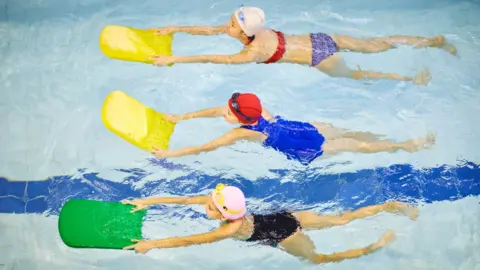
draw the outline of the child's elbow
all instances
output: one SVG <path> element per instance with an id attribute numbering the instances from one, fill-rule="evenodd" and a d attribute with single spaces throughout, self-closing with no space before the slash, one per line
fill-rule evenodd
<path id="1" fill-rule="evenodd" d="M 239 58 L 234 60 L 234 63 L 237 64 L 246 64 L 255 62 L 255 60 L 250 58 L 250 57 L 243 56 Z"/>

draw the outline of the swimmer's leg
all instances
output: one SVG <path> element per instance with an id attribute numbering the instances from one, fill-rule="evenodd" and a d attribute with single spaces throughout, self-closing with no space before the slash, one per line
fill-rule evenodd
<path id="1" fill-rule="evenodd" d="M 379 42 L 384 42 L 392 46 L 401 45 L 412 45 L 416 48 L 434 47 L 442 49 L 446 51 L 451 54 L 455 55 L 457 52 L 456 47 L 451 44 L 447 43 L 443 35 L 438 35 L 430 38 L 415 36 L 411 36 L 398 35 L 394 36 L 375 38 L 369 38 L 364 40 L 368 41 Z"/>
<path id="2" fill-rule="evenodd" d="M 307 230 L 322 229 L 334 226 L 344 225 L 354 220 L 374 216 L 381 212 L 387 212 L 405 215 L 414 221 L 418 216 L 418 209 L 411 205 L 396 201 L 391 201 L 386 203 L 372 206 L 363 207 L 352 212 L 346 212 L 339 216 L 333 216 L 319 215 L 312 211 L 305 211 L 293 213 L 293 214 L 300 223 L 303 229 Z"/>
<path id="3" fill-rule="evenodd" d="M 388 231 L 384 234 L 381 237 L 378 241 L 368 246 L 363 248 L 351 249 L 346 251 L 333 253 L 334 254 L 326 254 L 316 253 L 316 248 L 311 238 L 300 231 L 287 238 L 279 244 L 279 247 L 289 253 L 302 259 L 305 259 L 317 264 L 332 262 L 338 262 L 347 259 L 357 258 L 371 253 L 385 246 L 394 240 L 395 236 L 394 231 Z"/>
<path id="4" fill-rule="evenodd" d="M 350 131 L 344 133 L 343 138 L 349 138 L 354 139 L 360 141 L 367 142 L 371 142 L 380 141 L 383 136 L 384 138 L 384 135 L 376 134 L 370 132 L 356 131 Z"/>
<path id="5" fill-rule="evenodd" d="M 343 134 L 349 130 L 342 128 L 340 128 L 336 127 L 329 123 L 316 122 L 312 122 L 309 124 L 312 124 L 318 131 L 320 133 L 324 136 L 326 140 L 330 140 L 334 139 L 341 138 L 345 135 Z"/>
<path id="6" fill-rule="evenodd" d="M 338 52 L 325 59 L 316 66 L 315 67 L 325 73 L 333 77 L 346 77 L 358 80 L 373 80 L 384 79 L 404 81 L 412 81 L 416 84 L 420 84 L 427 85 L 431 78 L 430 74 L 426 69 L 421 72 L 414 77 L 403 76 L 395 73 L 386 73 L 374 71 L 353 70 L 347 67 L 343 59 Z"/>
<path id="7" fill-rule="evenodd" d="M 398 45 L 411 45 L 415 48 L 434 47 L 441 48 L 452 54 L 456 54 L 456 48 L 452 45 L 446 43 L 443 35 L 440 35 L 428 38 L 427 37 L 413 36 L 400 35 L 384 37 L 368 38 L 360 39 L 346 35 L 330 35 L 334 40 L 340 50 L 345 50 L 354 52 L 369 53 L 376 53 L 385 51 L 394 48 Z"/>
<path id="8" fill-rule="evenodd" d="M 375 134 L 370 132 L 356 131 L 351 131 L 347 129 L 341 128 L 336 127 L 329 123 L 315 122 L 310 123 L 328 140 L 336 139 L 341 138 L 350 138 L 358 140 L 367 142 L 378 141 L 384 135 Z"/>
<path id="9" fill-rule="evenodd" d="M 399 143 L 388 140 L 384 140 L 375 142 L 364 142 L 349 138 L 343 138 L 328 140 L 324 143 L 323 148 L 324 153 L 328 155 L 337 154 L 341 152 L 357 152 L 366 153 L 389 152 L 394 152 L 399 150 L 403 150 L 409 152 L 414 152 L 431 147 L 435 142 L 435 136 L 432 132 L 423 137 L 413 139 L 403 142 L 399 142 Z"/>

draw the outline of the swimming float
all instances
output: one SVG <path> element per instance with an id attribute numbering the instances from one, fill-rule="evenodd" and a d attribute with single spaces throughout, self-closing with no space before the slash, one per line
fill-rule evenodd
<path id="1" fill-rule="evenodd" d="M 164 35 L 156 35 L 154 30 L 147 30 L 131 28 L 117 25 L 108 25 L 102 29 L 99 41 L 101 51 L 108 57 L 115 59 L 126 61 L 141 62 L 151 64 L 154 62 L 148 59 L 156 55 L 167 56 L 172 56 L 172 48 L 173 36 L 172 34 Z"/>
<path id="2" fill-rule="evenodd" d="M 119 249 L 132 244 L 131 239 L 142 239 L 142 231 L 143 221 L 146 214 L 146 210 L 140 210 L 130 214 L 130 211 L 136 207 L 129 205 L 125 205 L 120 202 L 108 202 L 89 200 L 72 199 L 66 202 L 62 208 L 59 216 L 58 225 L 58 231 L 63 242 L 68 246 L 74 248 L 92 248 Z"/>
<path id="3" fill-rule="evenodd" d="M 111 131 L 120 137 L 143 150 L 150 151 L 155 147 L 163 149 L 168 149 L 170 138 L 173 133 L 176 124 L 169 121 L 164 118 L 164 114 L 156 111 L 146 106 L 140 102 L 121 91 L 115 90 L 108 95 L 105 100 L 102 109 L 102 120 L 105 126 Z"/>

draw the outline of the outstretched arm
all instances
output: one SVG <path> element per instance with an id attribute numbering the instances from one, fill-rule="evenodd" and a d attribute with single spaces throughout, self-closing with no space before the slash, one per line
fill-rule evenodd
<path id="1" fill-rule="evenodd" d="M 221 34 L 225 33 L 226 29 L 226 25 L 221 25 L 219 26 L 170 26 L 158 28 L 154 29 L 160 34 L 165 34 L 177 32 L 182 32 L 187 33 L 193 35 L 214 35 Z"/>
<path id="2" fill-rule="evenodd" d="M 242 223 L 240 222 L 231 222 L 211 232 L 205 233 L 182 237 L 178 237 L 168 238 L 160 240 L 136 240 L 132 239 L 133 242 L 137 242 L 136 244 L 123 248 L 124 250 L 129 249 L 135 249 L 136 252 L 144 253 L 153 248 L 171 248 L 210 243 L 218 241 L 223 240 L 230 237 L 239 230 Z"/>
<path id="3" fill-rule="evenodd" d="M 225 64 L 243 64 L 248 63 L 255 62 L 255 59 L 251 53 L 246 53 L 242 52 L 237 54 L 231 55 L 209 55 L 187 56 L 173 56 L 174 63 L 204 63 Z"/>
<path id="4" fill-rule="evenodd" d="M 207 196 L 194 196 L 192 197 L 175 197 L 153 198 L 155 197 L 139 199 L 131 200 L 126 200 L 121 203 L 125 204 L 129 204 L 135 206 L 130 212 L 132 213 L 141 210 L 146 209 L 148 206 L 156 204 L 185 204 L 183 205 L 192 204 L 205 204 L 209 201 Z"/>
<path id="5" fill-rule="evenodd" d="M 190 197 L 152 197 L 123 202 L 126 204 L 134 204 L 132 205 L 141 204 L 146 206 L 150 205 L 159 204 L 180 204 L 184 205 L 195 204 L 204 204 L 208 201 L 208 197 L 206 196 L 194 196 Z"/>
<path id="6" fill-rule="evenodd" d="M 244 64 L 249 63 L 256 62 L 258 57 L 255 53 L 249 50 L 245 50 L 237 54 L 231 55 L 204 55 L 182 56 L 157 56 L 148 59 L 154 61 L 154 65 L 160 66 L 164 66 L 169 65 L 173 63 L 203 63 L 226 64 Z"/>
<path id="7" fill-rule="evenodd" d="M 178 116 L 180 121 L 181 120 L 186 120 L 196 118 L 208 118 L 219 117 L 223 115 L 223 107 L 216 107 L 212 108 L 206 109 L 198 111 L 186 113 Z"/>
<path id="8" fill-rule="evenodd" d="M 203 152 L 207 152 L 212 151 L 220 147 L 234 144 L 237 140 L 246 139 L 253 135 L 252 131 L 240 128 L 235 128 L 222 136 L 206 144 L 199 146 L 189 147 L 177 150 L 165 150 L 157 149 L 152 152 L 156 157 L 160 158 L 175 157 L 179 157 L 187 155 L 195 155 Z"/>

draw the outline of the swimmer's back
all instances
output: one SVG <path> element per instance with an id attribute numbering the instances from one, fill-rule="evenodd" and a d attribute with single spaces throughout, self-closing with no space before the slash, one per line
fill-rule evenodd
<path id="1" fill-rule="evenodd" d="M 286 51 L 282 58 L 277 63 L 295 63 L 308 65 L 311 63 L 312 51 L 312 45 L 310 37 L 308 34 L 304 35 L 288 35 L 284 34 Z M 275 32 L 269 28 L 257 34 L 253 42 L 249 45 L 249 49 L 259 54 L 261 62 L 268 60 L 276 51 L 278 46 L 278 38 Z"/>
<path id="2" fill-rule="evenodd" d="M 302 228 L 301 227 L 300 223 L 292 213 L 285 211 L 280 211 L 268 214 L 252 214 L 247 216 L 240 221 L 242 223 L 238 231 L 236 231 L 232 238 L 249 242 L 258 242 L 262 244 L 265 244 L 276 247 L 281 242 Z M 222 226 L 229 222 L 221 222 Z"/>
<path id="3" fill-rule="evenodd" d="M 285 120 L 278 116 L 269 121 L 262 117 L 261 117 L 256 125 L 244 125 L 243 128 L 261 133 L 266 135 L 266 139 L 262 142 L 265 147 L 270 147 L 286 155 L 287 158 L 297 160 L 304 164 L 307 164 L 323 154 L 322 147 L 325 139 L 314 126 L 309 123 L 296 121 Z"/>

